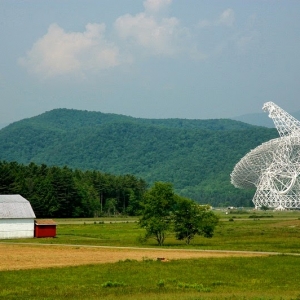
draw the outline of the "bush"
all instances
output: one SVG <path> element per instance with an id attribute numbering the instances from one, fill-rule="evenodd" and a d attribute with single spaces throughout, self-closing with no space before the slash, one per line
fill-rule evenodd
<path id="1" fill-rule="evenodd" d="M 163 280 L 159 280 L 159 283 L 158 281 L 157 285 L 159 288 L 163 288 L 165 285 L 165 281 Z"/>
<path id="2" fill-rule="evenodd" d="M 118 287 L 127 285 L 123 282 L 118 282 L 108 281 L 106 282 L 100 285 L 105 288 L 110 287 Z"/>

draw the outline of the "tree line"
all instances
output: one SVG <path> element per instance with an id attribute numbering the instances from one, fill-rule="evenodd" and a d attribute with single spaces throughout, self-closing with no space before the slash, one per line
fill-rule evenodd
<path id="1" fill-rule="evenodd" d="M 48 166 L 44 164 L 40 165 L 33 163 L 25 165 L 12 162 L 0 161 L 0 194 L 20 194 L 30 202 L 37 217 L 38 218 L 50 217 L 54 218 L 89 217 L 117 214 L 119 213 L 131 215 L 136 215 L 139 209 L 139 204 L 147 188 L 147 183 L 142 179 L 129 174 L 125 175 L 115 175 L 104 173 L 97 171 L 83 171 L 66 167 Z"/>
<path id="2" fill-rule="evenodd" d="M 120 176 L 102 173 L 97 171 L 87 171 L 73 170 L 67 167 L 49 167 L 45 164 L 39 165 L 32 163 L 26 166 L 15 162 L 0 161 L 0 194 L 20 194 L 30 202 L 37 218 L 51 217 L 58 218 L 92 217 L 115 214 L 141 215 L 139 225 L 146 230 L 145 239 L 152 237 L 162 246 L 168 233 L 173 232 L 178 240 L 185 240 L 188 245 L 195 235 L 207 237 L 212 237 L 218 219 L 211 210 L 209 206 L 201 206 L 189 199 L 175 194 L 171 183 L 156 182 L 150 189 L 144 180 L 128 174 Z"/>

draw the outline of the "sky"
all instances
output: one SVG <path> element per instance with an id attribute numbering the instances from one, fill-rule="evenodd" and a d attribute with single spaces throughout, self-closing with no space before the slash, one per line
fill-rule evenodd
<path id="1" fill-rule="evenodd" d="M 300 0 L 235 0 L 79 0 L 0 0 L 0 123 L 10 123 L 35 116 L 56 108 L 64 108 L 120 114 L 143 118 L 175 118 L 198 119 L 230 118 L 250 113 L 260 113 L 265 102 L 272 101 L 290 113 L 300 110 L 300 57 Z"/>

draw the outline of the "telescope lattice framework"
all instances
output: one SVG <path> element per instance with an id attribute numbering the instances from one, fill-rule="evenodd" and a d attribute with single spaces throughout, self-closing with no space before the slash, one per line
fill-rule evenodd
<path id="1" fill-rule="evenodd" d="M 269 112 L 269 117 L 273 119 L 275 126 L 279 133 L 280 137 L 264 143 L 252 150 L 239 161 L 234 168 L 231 174 L 231 183 L 238 188 L 257 188 L 253 200 L 256 209 L 263 207 L 263 206 L 278 210 L 291 209 L 300 209 L 300 180 L 298 176 L 300 173 L 300 122 L 271 101 L 263 105 L 263 110 Z"/>

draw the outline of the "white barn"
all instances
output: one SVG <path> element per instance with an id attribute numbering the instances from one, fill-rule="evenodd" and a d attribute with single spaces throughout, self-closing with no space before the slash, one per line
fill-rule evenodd
<path id="1" fill-rule="evenodd" d="M 36 217 L 32 208 L 29 201 L 24 198 L 20 195 L 0 195 L 0 239 L 23 238 L 34 238 L 34 220 Z"/>

